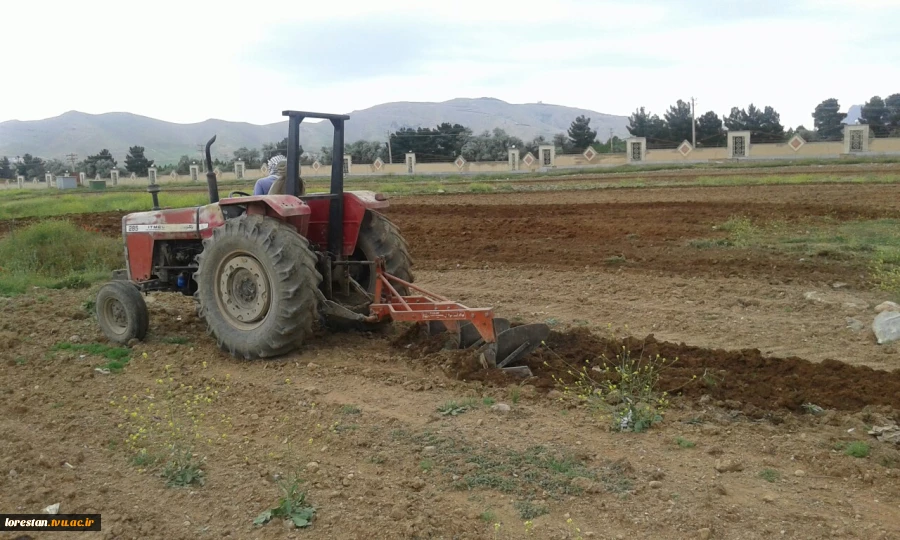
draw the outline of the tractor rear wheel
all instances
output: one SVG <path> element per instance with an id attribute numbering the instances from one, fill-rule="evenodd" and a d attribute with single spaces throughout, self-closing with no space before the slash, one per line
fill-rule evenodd
<path id="1" fill-rule="evenodd" d="M 386 272 L 408 282 L 413 283 L 412 263 L 408 244 L 401 234 L 398 227 L 383 215 L 372 210 L 367 210 L 363 219 L 360 229 L 356 249 L 351 260 L 374 260 L 379 257 L 384 259 Z M 350 275 L 371 294 L 375 292 L 376 273 L 366 266 L 352 266 Z M 398 292 L 403 295 L 409 294 L 407 287 L 400 285 L 394 285 Z"/>
<path id="2" fill-rule="evenodd" d="M 95 303 L 96 313 L 99 326 L 105 335 L 111 342 L 122 345 L 127 344 L 131 339 L 143 340 L 148 330 L 149 324 L 149 315 L 147 307 L 142 295 L 134 284 L 128 281 L 112 281 L 102 286 L 99 291 Z"/>
<path id="3" fill-rule="evenodd" d="M 255 215 L 243 215 L 214 230 L 212 236 L 204 241 L 204 250 L 198 258 L 199 265 L 194 277 L 198 285 L 195 297 L 199 304 L 198 313 L 207 323 L 209 333 L 215 337 L 220 348 L 234 356 L 246 359 L 271 357 L 289 352 L 302 344 L 311 334 L 318 315 L 317 289 L 322 278 L 316 267 L 316 259 L 309 247 L 307 240 L 298 234 L 294 228 L 278 220 Z"/>

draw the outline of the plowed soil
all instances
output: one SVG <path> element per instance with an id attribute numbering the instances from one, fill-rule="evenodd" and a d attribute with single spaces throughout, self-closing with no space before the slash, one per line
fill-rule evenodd
<path id="1" fill-rule="evenodd" d="M 128 364 L 119 372 L 97 371 L 110 362 L 95 345 L 108 345 L 92 316 L 95 290 L 36 290 L 0 303 L 0 511 L 33 513 L 60 502 L 60 512 L 101 512 L 103 532 L 80 535 L 53 533 L 53 538 L 311 538 L 508 539 L 533 538 L 860 538 L 895 538 L 900 526 L 900 452 L 893 443 L 877 441 L 867 430 L 900 420 L 900 361 L 896 345 L 876 345 L 870 329 L 875 305 L 889 297 L 872 289 L 860 262 L 824 256 L 803 260 L 771 250 L 697 249 L 690 240 L 723 237 L 716 226 L 739 214 L 759 221 L 827 217 L 837 221 L 900 216 L 900 186 L 886 184 L 644 189 L 499 195 L 457 195 L 396 199 L 387 213 L 410 243 L 417 284 L 472 306 L 489 306 L 515 323 L 544 322 L 554 329 L 546 344 L 524 360 L 536 376 L 525 381 L 486 371 L 465 351 L 443 350 L 441 337 L 426 339 L 413 327 L 396 325 L 385 334 L 323 333 L 295 354 L 264 362 L 239 362 L 219 351 L 198 318 L 191 298 L 157 293 L 147 296 L 152 326 L 146 339 L 127 350 Z M 663 371 L 660 387 L 674 395 L 663 421 L 642 434 L 612 432 L 604 413 L 561 394 L 552 376 L 569 380 L 571 366 L 597 366 L 624 348 L 633 356 L 678 359 Z M 138 462 L 127 438 L 134 423 L 158 421 L 131 415 L 134 405 L 181 406 L 167 400 L 166 388 L 215 395 L 194 423 L 199 435 L 191 449 L 203 466 L 205 484 L 166 488 L 161 465 Z M 278 501 L 277 481 L 297 470 L 318 516 L 310 528 L 296 531 L 278 519 L 260 528 L 252 520 Z M 121 214 L 71 216 L 80 224 L 119 237 Z M 803 404 L 821 406 L 822 414 L 810 414 Z"/>

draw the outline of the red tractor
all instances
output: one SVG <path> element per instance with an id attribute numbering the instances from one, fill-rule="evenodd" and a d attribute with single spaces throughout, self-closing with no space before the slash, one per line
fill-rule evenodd
<path id="1" fill-rule="evenodd" d="M 459 348 L 475 348 L 485 368 L 500 368 L 521 376 L 531 375 L 527 367 L 509 365 L 540 345 L 550 332 L 545 324 L 511 326 L 508 321 L 494 317 L 491 308 L 469 308 L 414 285 L 408 246 L 395 225 L 377 211 L 389 205 L 383 196 L 369 191 L 344 191 L 343 167 L 332 165 L 330 193 L 301 194 L 299 170 L 299 125 L 306 117 L 327 120 L 334 126 L 333 156 L 344 155 L 344 123 L 350 116 L 284 110 L 289 122 L 286 178 L 263 197 L 234 191 L 220 201 L 210 150 L 216 136 L 205 145 L 209 204 L 192 208 L 160 209 L 158 199 L 159 185 L 149 185 L 154 205 L 153 211 L 133 213 L 123 217 L 126 269 L 113 272 L 113 279 L 98 292 L 96 303 L 98 323 L 109 340 L 121 344 L 146 337 L 150 319 L 142 294 L 151 291 L 171 291 L 193 296 L 210 333 L 224 351 L 243 359 L 266 358 L 288 353 L 303 344 L 320 321 L 367 326 L 391 320 L 426 323 L 431 334 L 447 331 Z"/>

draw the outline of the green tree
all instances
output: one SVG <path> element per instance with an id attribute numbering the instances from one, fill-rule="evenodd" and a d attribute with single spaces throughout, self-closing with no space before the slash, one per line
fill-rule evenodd
<path id="1" fill-rule="evenodd" d="M 359 140 L 345 146 L 345 153 L 350 155 L 353 163 L 368 164 L 374 163 L 377 158 L 381 158 L 383 162 L 387 162 L 387 149 L 385 144 L 377 141 L 371 141 Z"/>
<path id="2" fill-rule="evenodd" d="M 144 152 L 145 150 L 143 146 L 134 146 L 129 148 L 129 152 L 125 159 L 125 167 L 127 171 L 136 175 L 143 177 L 148 175 L 148 169 L 153 166 L 154 162 L 146 158 Z"/>
<path id="3" fill-rule="evenodd" d="M 820 135 L 817 131 L 806 129 L 804 125 L 799 125 L 796 129 L 792 128 L 788 129 L 785 135 L 785 140 L 790 140 L 795 134 L 798 135 L 804 139 L 804 141 L 809 142 L 820 140 Z"/>
<path id="4" fill-rule="evenodd" d="M 635 137 L 646 137 L 648 148 L 659 148 L 668 143 L 667 136 L 667 127 L 665 121 L 655 114 L 651 115 L 647 112 L 644 107 L 640 107 L 633 114 L 629 116 L 629 124 L 627 128 L 630 134 Z"/>
<path id="5" fill-rule="evenodd" d="M 751 103 L 746 110 L 735 107 L 731 109 L 730 115 L 724 118 L 724 125 L 731 131 L 751 131 L 751 142 L 758 143 L 782 142 L 785 137 L 784 129 L 780 122 L 780 116 L 772 107 L 768 106 L 761 110 Z"/>
<path id="6" fill-rule="evenodd" d="M 564 133 L 558 133 L 553 136 L 552 143 L 554 146 L 557 154 L 568 154 L 577 153 L 577 149 L 569 138 Z"/>
<path id="7" fill-rule="evenodd" d="M 539 155 L 538 152 L 539 146 L 550 144 L 543 135 L 541 135 L 536 137 L 530 142 L 523 145 L 520 149 L 520 157 L 524 157 L 527 153 L 531 153 L 536 159 Z"/>
<path id="8" fill-rule="evenodd" d="M 0 179 L 13 179 L 14 177 L 13 172 L 10 161 L 7 156 L 3 156 L 0 160 Z"/>
<path id="9" fill-rule="evenodd" d="M 869 125 L 870 132 L 876 137 L 885 137 L 889 135 L 891 130 L 890 121 L 890 112 L 884 100 L 879 96 L 873 96 L 870 100 L 866 102 L 861 111 L 860 123 Z"/>
<path id="10" fill-rule="evenodd" d="M 680 99 L 678 99 L 675 105 L 669 107 L 669 110 L 664 115 L 664 119 L 667 125 L 668 137 L 671 142 L 675 144 L 681 144 L 683 140 L 692 141 L 692 113 L 690 104 Z"/>
<path id="11" fill-rule="evenodd" d="M 599 153 L 624 153 L 626 150 L 626 143 L 624 139 L 620 139 L 618 136 L 614 136 L 605 142 L 596 142 L 591 146 Z"/>
<path id="12" fill-rule="evenodd" d="M 108 178 L 111 171 L 117 168 L 115 161 L 108 159 L 102 159 L 104 160 L 99 160 L 94 163 L 94 169 L 95 175 L 98 175 L 102 178 Z"/>
<path id="13" fill-rule="evenodd" d="M 887 123 L 890 128 L 890 136 L 895 137 L 900 136 L 900 93 L 893 94 L 885 98 L 885 105 L 887 109 Z"/>
<path id="14" fill-rule="evenodd" d="M 468 139 L 461 149 L 460 154 L 468 161 L 505 161 L 508 157 L 508 150 L 514 146 L 520 149 L 525 146 L 524 142 L 519 138 L 509 135 L 503 129 L 495 128 L 493 132 L 485 131 L 477 136 L 468 137 Z"/>
<path id="15" fill-rule="evenodd" d="M 696 134 L 698 147 L 711 147 L 724 146 L 726 143 L 726 133 L 723 127 L 723 122 L 714 111 L 709 111 L 697 118 Z"/>
<path id="16" fill-rule="evenodd" d="M 45 172 L 49 172 L 55 176 L 62 176 L 68 171 L 72 172 L 74 175 L 74 171 L 70 171 L 71 165 L 58 159 L 52 158 L 45 161 Z"/>
<path id="17" fill-rule="evenodd" d="M 597 131 L 590 128 L 590 123 L 591 119 L 580 114 L 571 124 L 568 130 L 568 138 L 572 149 L 576 152 L 582 152 L 594 143 L 596 139 Z"/>
<path id="18" fill-rule="evenodd" d="M 40 158 L 27 153 L 22 156 L 22 157 L 20 162 L 16 164 L 16 174 L 24 176 L 28 180 L 35 178 L 42 179 L 46 171 L 44 161 Z"/>
<path id="19" fill-rule="evenodd" d="M 287 156 L 288 144 L 288 138 L 286 137 L 279 142 L 275 143 L 267 143 L 262 146 L 261 153 L 261 160 L 265 162 L 277 155 Z M 299 153 L 301 156 L 304 152 L 302 145 L 299 145 Z"/>
<path id="20" fill-rule="evenodd" d="M 260 149 L 249 149 L 245 147 L 242 147 L 232 153 L 235 160 L 239 159 L 243 160 L 247 169 L 258 168 L 262 165 Z"/>
<path id="21" fill-rule="evenodd" d="M 191 158 L 187 155 L 182 155 L 177 163 L 174 168 L 175 172 L 180 175 L 186 175 L 190 174 L 190 166 L 192 162 Z"/>
<path id="22" fill-rule="evenodd" d="M 392 133 L 389 138 L 393 155 L 401 156 L 408 152 L 414 152 L 418 162 L 430 162 L 451 161 L 461 154 L 463 147 L 471 137 L 472 133 L 470 129 L 459 124 L 451 124 L 445 122 L 433 128 L 402 128 Z"/>
<path id="23" fill-rule="evenodd" d="M 813 113 L 814 123 L 814 128 L 819 139 L 824 140 L 838 140 L 842 138 L 843 134 L 843 125 L 842 123 L 848 114 L 840 112 L 840 106 L 837 98 L 829 98 L 817 105 Z M 804 139 L 810 141 L 805 136 L 801 134 Z"/>
<path id="24" fill-rule="evenodd" d="M 88 156 L 84 161 L 84 171 L 88 177 L 92 178 L 99 173 L 103 177 L 107 175 L 109 171 L 117 165 L 116 161 L 107 149 L 103 149 L 97 154 Z M 98 163 L 103 162 L 100 172 L 98 170 Z"/>

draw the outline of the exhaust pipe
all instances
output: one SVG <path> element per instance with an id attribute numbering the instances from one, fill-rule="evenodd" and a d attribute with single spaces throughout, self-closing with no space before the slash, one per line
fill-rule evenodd
<path id="1" fill-rule="evenodd" d="M 215 134 L 206 144 L 205 151 L 207 174 L 206 173 L 209 196 L 209 200 L 211 204 L 219 201 L 217 179 L 213 168 L 211 154 L 210 150 L 211 146 L 216 140 Z"/>

